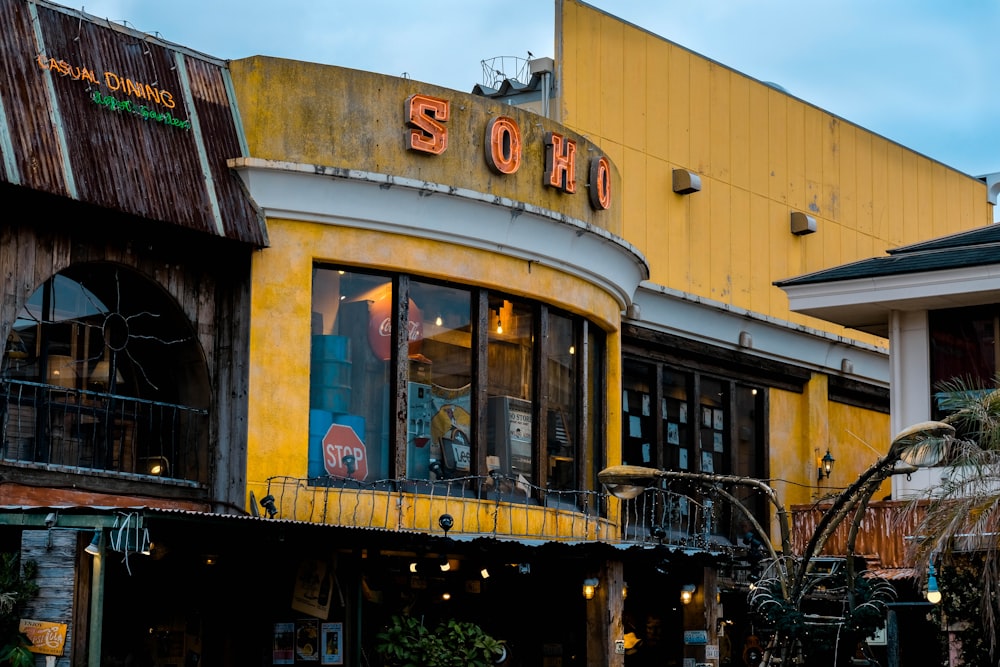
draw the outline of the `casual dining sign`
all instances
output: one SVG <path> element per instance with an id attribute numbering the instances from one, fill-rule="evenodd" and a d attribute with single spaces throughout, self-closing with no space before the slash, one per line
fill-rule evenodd
<path id="1" fill-rule="evenodd" d="M 406 99 L 404 114 L 407 127 L 406 149 L 431 155 L 441 155 L 448 149 L 449 135 L 447 123 L 450 116 L 450 100 L 422 94 L 413 94 Z M 522 160 L 522 132 L 513 117 L 494 116 L 487 124 L 485 130 L 485 159 L 492 172 L 502 175 L 511 175 L 518 171 Z M 544 134 L 545 158 L 544 185 L 568 194 L 575 194 L 577 190 L 577 148 L 576 141 L 558 132 L 551 131 Z M 612 202 L 610 163 L 606 156 L 591 158 L 587 171 L 590 203 L 595 210 L 607 210 Z"/>
<path id="2" fill-rule="evenodd" d="M 111 111 L 130 113 L 146 121 L 155 122 L 185 130 L 191 130 L 191 121 L 175 117 L 173 113 L 176 106 L 174 94 L 155 85 L 111 71 L 97 72 L 89 67 L 44 54 L 38 54 L 35 60 L 40 69 L 87 84 L 90 95 L 90 101 Z"/>

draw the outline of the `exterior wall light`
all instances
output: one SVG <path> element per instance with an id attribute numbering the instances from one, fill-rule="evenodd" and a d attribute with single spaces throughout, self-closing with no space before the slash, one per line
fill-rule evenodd
<path id="1" fill-rule="evenodd" d="M 682 586 L 680 595 L 681 601 L 684 605 L 690 604 L 694 596 L 697 587 L 693 584 L 687 584 Z"/>
<path id="2" fill-rule="evenodd" d="M 85 549 L 86 553 L 96 556 L 100 553 L 102 531 L 98 529 L 95 529 L 94 534 L 91 541 Z"/>
<path id="3" fill-rule="evenodd" d="M 790 230 L 793 235 L 799 236 L 811 234 L 817 232 L 817 224 L 816 219 L 802 212 L 792 212 L 790 216 Z"/>
<path id="4" fill-rule="evenodd" d="M 594 598 L 599 583 L 599 579 L 595 578 L 586 578 L 583 583 L 583 595 L 585 599 L 590 600 Z"/>
<path id="5" fill-rule="evenodd" d="M 672 188 L 673 192 L 684 195 L 699 192 L 702 187 L 700 176 L 688 170 L 679 168 L 672 171 Z"/>
<path id="6" fill-rule="evenodd" d="M 833 458 L 828 447 L 826 454 L 820 459 L 818 457 L 818 480 L 829 479 L 835 459 Z M 817 458 L 819 450 L 817 450 Z"/>
<path id="7" fill-rule="evenodd" d="M 937 583 L 935 567 L 932 560 L 929 565 L 926 596 L 927 601 L 932 604 L 936 604 L 940 603 L 942 596 Z"/>

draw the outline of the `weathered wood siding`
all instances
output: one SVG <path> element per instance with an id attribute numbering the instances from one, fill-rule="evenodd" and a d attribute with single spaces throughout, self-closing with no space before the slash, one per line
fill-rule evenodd
<path id="1" fill-rule="evenodd" d="M 262 219 L 225 162 L 244 154 L 225 63 L 70 9 L 35 0 L 0 0 L 0 110 L 0 181 L 26 187 L 212 235 L 235 239 L 260 247 L 267 243 Z"/>

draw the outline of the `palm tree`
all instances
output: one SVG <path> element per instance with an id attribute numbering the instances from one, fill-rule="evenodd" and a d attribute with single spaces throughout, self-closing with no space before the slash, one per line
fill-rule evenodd
<path id="1" fill-rule="evenodd" d="M 992 388 L 980 388 L 968 379 L 958 378 L 939 385 L 940 408 L 950 413 L 943 420 L 956 428 L 955 437 L 939 440 L 929 440 L 922 451 L 913 451 L 911 455 L 941 460 L 946 468 L 939 484 L 928 490 L 926 497 L 911 499 L 906 511 L 919 515 L 917 538 L 910 542 L 908 551 L 919 572 L 924 576 L 934 560 L 938 562 L 941 585 L 948 605 L 945 609 L 950 621 L 956 621 L 955 614 L 961 614 L 969 621 L 982 624 L 982 633 L 964 633 L 969 637 L 985 638 L 986 648 L 994 662 L 998 657 L 997 635 L 1000 611 L 1000 477 L 1000 378 L 996 379 Z M 940 570 L 953 567 L 952 572 L 974 572 L 979 575 L 970 582 L 963 597 L 956 582 L 952 582 L 954 596 L 948 601 L 947 578 Z M 970 563 L 979 563 L 980 568 L 969 569 Z"/>

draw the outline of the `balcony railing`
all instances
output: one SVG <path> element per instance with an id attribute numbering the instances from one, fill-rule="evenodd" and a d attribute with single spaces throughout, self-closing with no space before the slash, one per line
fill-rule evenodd
<path id="1" fill-rule="evenodd" d="M 2 421 L 2 456 L 3 461 L 91 470 L 127 475 L 140 475 L 202 483 L 207 482 L 208 471 L 206 439 L 208 412 L 202 409 L 99 392 L 61 387 L 20 380 L 0 379 L 0 414 Z"/>
<path id="2" fill-rule="evenodd" d="M 262 492 L 274 500 L 275 519 L 288 519 L 336 525 L 441 534 L 445 532 L 439 522 L 441 515 L 451 516 L 450 534 L 486 536 L 504 539 L 558 541 L 593 541 L 651 547 L 662 546 L 677 550 L 737 555 L 743 548 L 718 532 L 733 523 L 724 504 L 713 504 L 672 491 L 651 488 L 635 499 L 619 501 L 603 491 L 551 490 L 527 484 L 523 479 L 506 479 L 497 474 L 442 480 L 383 480 L 368 482 L 339 478 L 307 479 L 281 476 L 270 478 Z"/>

